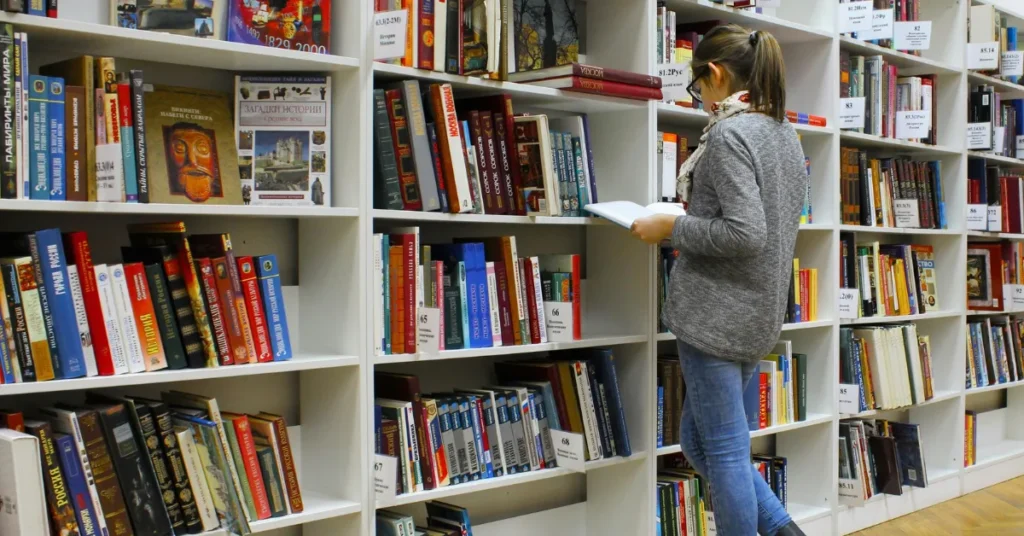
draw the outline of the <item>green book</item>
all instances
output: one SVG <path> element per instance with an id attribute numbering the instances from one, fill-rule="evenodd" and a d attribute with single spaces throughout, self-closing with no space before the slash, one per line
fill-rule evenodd
<path id="1" fill-rule="evenodd" d="M 232 422 L 226 420 L 224 428 L 228 441 L 231 450 L 230 457 L 235 466 L 238 473 L 243 494 L 243 502 L 249 514 L 249 519 L 254 520 L 259 520 L 258 515 L 247 475 L 243 457 L 240 449 L 236 433 Z"/>
<path id="2" fill-rule="evenodd" d="M 287 514 L 287 506 L 286 506 L 282 487 L 278 475 L 274 453 L 272 447 L 259 445 L 259 438 L 256 438 L 257 443 L 256 452 L 267 493 L 271 509 L 272 517 L 279 517 Z"/>
<path id="3" fill-rule="evenodd" d="M 162 266 L 156 263 L 151 263 L 144 266 L 145 271 L 148 282 L 162 342 L 169 369 L 181 369 L 187 367 L 187 360 L 179 333 L 176 315 Z"/>
<path id="4" fill-rule="evenodd" d="M 793 360 L 795 364 L 796 390 L 797 404 L 795 410 L 795 419 L 798 421 L 804 421 L 807 417 L 806 412 L 807 390 L 806 382 L 807 382 L 807 354 L 793 353 Z"/>

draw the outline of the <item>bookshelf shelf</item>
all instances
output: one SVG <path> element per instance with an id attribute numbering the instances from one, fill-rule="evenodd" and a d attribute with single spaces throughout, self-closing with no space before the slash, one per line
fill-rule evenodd
<path id="1" fill-rule="evenodd" d="M 662 342 L 667 341 L 672 341 L 676 340 L 675 335 L 670 332 L 666 332 L 662 333 L 658 333 L 656 336 L 656 341 Z"/>
<path id="2" fill-rule="evenodd" d="M 841 319 L 841 325 L 885 324 L 895 323 L 916 322 L 927 320 L 950 318 L 961 316 L 963 313 L 956 311 L 939 311 L 913 315 L 863 317 L 856 319 Z"/>
<path id="3" fill-rule="evenodd" d="M 822 506 L 814 506 L 791 502 L 787 504 L 787 511 L 793 520 L 799 523 L 809 522 L 830 515 L 832 510 L 828 507 Z"/>
<path id="4" fill-rule="evenodd" d="M 828 414 L 824 414 L 810 413 L 806 420 L 786 424 L 768 427 L 760 430 L 750 432 L 751 438 L 755 438 L 760 437 L 779 434 L 802 429 L 822 424 L 832 422 L 832 417 Z"/>
<path id="5" fill-rule="evenodd" d="M 846 36 L 839 36 L 840 48 L 857 54 L 866 55 L 880 55 L 884 57 L 885 61 L 898 67 L 901 73 L 905 72 L 913 74 L 960 74 L 962 70 L 952 65 L 923 57 L 913 55 L 882 47 Z"/>
<path id="6" fill-rule="evenodd" d="M 297 526 L 330 518 L 353 515 L 361 512 L 362 506 L 358 503 L 348 501 L 331 499 L 315 493 L 308 493 L 303 495 L 303 512 L 280 517 L 251 522 L 252 533 L 262 533 Z M 204 533 L 208 536 L 230 536 L 226 530 L 218 530 Z"/>
<path id="7" fill-rule="evenodd" d="M 1024 234 L 990 232 L 986 231 L 968 231 L 967 233 L 968 237 L 974 237 L 992 239 L 1024 240 Z M 968 310 L 968 314 L 981 314 L 979 313 L 974 313 Z"/>
<path id="8" fill-rule="evenodd" d="M 932 398 L 921 403 L 889 409 L 874 409 L 854 414 L 841 414 L 841 418 L 864 418 L 873 417 L 882 414 L 902 411 L 906 411 L 912 408 L 916 408 L 938 403 L 958 398 L 961 393 L 958 391 L 936 391 Z"/>
<path id="9" fill-rule="evenodd" d="M 833 325 L 833 320 L 818 320 L 816 321 L 812 321 L 793 323 L 787 323 L 782 325 L 782 331 L 791 331 L 811 329 L 826 327 L 829 327 Z"/>
<path id="10" fill-rule="evenodd" d="M 902 154 L 912 154 L 918 156 L 929 156 L 960 155 L 962 151 L 954 148 L 940 145 L 931 145 L 892 138 L 877 136 L 853 131 L 841 130 L 840 137 L 842 145 L 861 148 L 896 151 Z"/>
<path id="11" fill-rule="evenodd" d="M 1004 166 L 1017 167 L 1024 167 L 1024 160 L 993 154 L 976 151 L 968 151 L 968 156 L 971 158 L 980 158 L 990 162 L 998 163 Z"/>
<path id="12" fill-rule="evenodd" d="M 831 29 L 819 28 L 796 22 L 775 17 L 752 13 L 748 10 L 731 8 L 705 0 L 674 0 L 667 3 L 669 9 L 677 12 L 679 17 L 683 20 L 719 20 L 743 25 L 752 28 L 772 32 L 780 42 L 786 44 L 830 40 L 833 35 Z"/>
<path id="13" fill-rule="evenodd" d="M 631 336 L 611 336 L 588 338 L 570 342 L 552 342 L 539 344 L 508 346 L 455 350 L 448 350 L 435 353 L 422 352 L 415 354 L 379 355 L 374 358 L 375 364 L 379 365 L 425 361 L 435 361 L 472 358 L 487 356 L 503 356 L 575 349 L 602 347 L 641 343 L 647 342 L 648 337 L 644 335 L 633 335 Z"/>
<path id="14" fill-rule="evenodd" d="M 896 235 L 935 235 L 960 236 L 963 232 L 952 229 L 936 229 L 914 228 L 882 227 L 874 227 L 858 225 L 843 224 L 839 226 L 839 230 L 843 231 L 867 234 Z"/>
<path id="15" fill-rule="evenodd" d="M 832 224 L 822 223 L 811 223 L 807 224 L 801 224 L 799 228 L 800 231 L 825 231 L 830 232 L 834 230 L 834 226 Z"/>
<path id="16" fill-rule="evenodd" d="M 354 218 L 359 216 L 358 208 L 332 207 L 307 207 L 214 205 L 208 206 L 164 204 L 112 203 L 86 202 L 69 202 L 14 200 L 0 200 L 0 211 L 88 214 L 152 215 L 167 216 L 221 216 L 251 218 Z"/>
<path id="17" fill-rule="evenodd" d="M 698 133 L 706 126 L 709 118 L 708 114 L 703 110 L 686 107 L 664 102 L 660 102 L 656 104 L 657 112 L 657 117 L 660 124 L 690 128 L 696 129 Z"/>
<path id="18" fill-rule="evenodd" d="M 1024 85 L 1017 84 L 988 75 L 972 71 L 968 71 L 968 81 L 972 84 L 984 84 L 993 86 L 1000 95 L 1005 99 L 1024 98 Z"/>
<path id="19" fill-rule="evenodd" d="M 965 394 L 968 396 L 975 395 L 988 392 L 1005 390 L 1014 388 L 1024 386 L 1024 381 L 1017 381 L 1015 382 L 999 383 L 987 386 L 970 388 L 965 390 Z"/>
<path id="20" fill-rule="evenodd" d="M 664 456 L 669 455 L 676 454 L 681 452 L 681 447 L 677 444 L 669 445 L 658 448 L 656 452 L 657 456 Z"/>
<path id="21" fill-rule="evenodd" d="M 989 466 L 1019 457 L 1024 456 L 1024 440 L 1018 440 L 1006 439 L 999 442 L 985 444 L 979 441 L 977 455 L 977 462 L 973 466 L 966 468 L 967 473 L 983 469 Z"/>
<path id="22" fill-rule="evenodd" d="M 475 214 L 454 214 L 446 213 L 396 210 L 374 209 L 373 213 L 375 219 L 384 220 L 430 222 L 490 224 L 545 225 L 605 225 L 610 223 L 602 218 L 590 217 L 562 217 L 540 216 L 518 216 Z"/>

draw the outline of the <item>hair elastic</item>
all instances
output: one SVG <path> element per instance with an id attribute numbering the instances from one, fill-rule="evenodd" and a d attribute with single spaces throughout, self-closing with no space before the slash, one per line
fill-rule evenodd
<path id="1" fill-rule="evenodd" d="M 758 42 L 758 37 L 756 29 L 755 31 L 750 32 L 748 39 L 751 46 L 756 46 Z"/>

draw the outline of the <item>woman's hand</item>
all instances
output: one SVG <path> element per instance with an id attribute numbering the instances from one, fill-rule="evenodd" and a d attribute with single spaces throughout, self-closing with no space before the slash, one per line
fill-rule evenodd
<path id="1" fill-rule="evenodd" d="M 655 214 L 653 215 L 635 220 L 631 227 L 631 233 L 636 237 L 650 244 L 657 244 L 671 237 L 676 217 L 676 216 L 665 214 Z"/>

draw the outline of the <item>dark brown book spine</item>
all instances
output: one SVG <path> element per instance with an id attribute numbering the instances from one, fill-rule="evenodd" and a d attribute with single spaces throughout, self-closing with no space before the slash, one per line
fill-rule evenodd
<path id="1" fill-rule="evenodd" d="M 507 157 L 504 164 L 499 156 L 500 148 L 495 139 L 495 132 L 492 113 L 488 111 L 480 111 L 480 125 L 483 137 L 484 150 L 491 173 L 491 189 L 495 198 L 495 214 L 505 214 L 509 213 L 508 195 L 504 188 L 506 176 L 509 170 L 503 169 L 502 165 L 507 164 Z"/>
<path id="2" fill-rule="evenodd" d="M 202 524 L 180 448 L 178 444 L 169 410 L 166 405 L 161 402 L 154 401 L 148 403 L 164 454 L 167 460 L 168 465 L 178 503 L 181 507 L 188 533 L 195 534 L 202 532 Z"/>
<path id="3" fill-rule="evenodd" d="M 71 500 L 72 500 L 61 470 L 53 439 L 51 426 L 48 422 L 34 421 L 25 422 L 26 432 L 38 438 L 41 451 L 42 470 L 46 492 L 46 500 L 50 516 L 51 526 L 51 535 L 56 536 L 63 536 L 69 534 L 79 535 L 79 530 Z"/>
<path id="4" fill-rule="evenodd" d="M 471 111 L 469 118 L 470 133 L 471 142 L 474 147 L 483 199 L 484 211 L 488 214 L 495 214 L 497 205 L 492 186 L 492 171 L 485 150 L 485 145 L 481 126 L 480 113 L 477 111 Z"/>
<path id="5" fill-rule="evenodd" d="M 644 87 L 660 89 L 662 85 L 662 80 L 658 77 L 625 71 L 575 63 L 572 68 L 574 76 L 592 79 L 603 80 Z"/>
<path id="6" fill-rule="evenodd" d="M 271 517 L 279 517 L 287 514 L 287 508 L 282 487 L 278 478 L 278 474 L 273 449 L 268 446 L 257 447 L 257 456 L 268 497 L 271 508 Z"/>
<path id="7" fill-rule="evenodd" d="M 503 190 L 505 192 L 510 214 L 525 215 L 525 202 L 521 194 L 521 182 L 518 165 L 518 154 L 515 149 L 514 138 L 510 136 L 509 125 L 505 115 L 500 113 L 494 113 L 494 120 L 495 134 L 502 166 L 504 183 Z"/>
<path id="8" fill-rule="evenodd" d="M 100 497 L 100 502 L 109 532 L 111 536 L 133 536 L 133 532 L 118 480 L 100 423 L 98 414 L 95 410 L 76 411 L 96 487 Z"/>
<path id="9" fill-rule="evenodd" d="M 66 195 L 68 201 L 88 201 L 88 176 L 86 168 L 85 149 L 86 138 L 85 133 L 86 124 L 85 119 L 86 110 L 85 101 L 86 96 L 85 87 L 69 85 L 65 87 L 65 152 L 67 165 L 66 170 Z"/>
<path id="10" fill-rule="evenodd" d="M 283 470 L 285 479 L 283 486 L 285 488 L 292 513 L 298 513 L 303 511 L 303 506 L 300 488 L 296 471 L 285 420 L 281 417 L 277 417 L 272 420 L 278 436 L 278 442 Z"/>
<path id="11" fill-rule="evenodd" d="M 167 459 L 161 447 L 161 439 L 158 435 L 153 415 L 148 406 L 143 403 L 135 403 L 135 409 L 141 434 L 152 465 L 154 475 L 170 520 L 172 529 L 176 535 L 187 534 L 188 532 L 181 506 L 178 502 L 170 472 Z"/>

